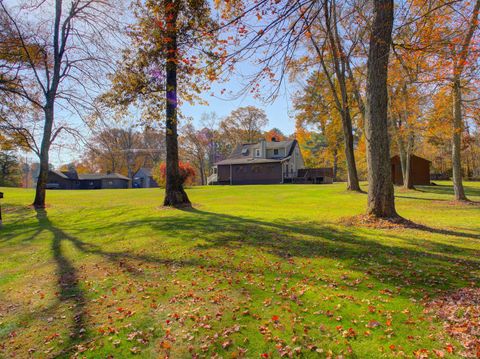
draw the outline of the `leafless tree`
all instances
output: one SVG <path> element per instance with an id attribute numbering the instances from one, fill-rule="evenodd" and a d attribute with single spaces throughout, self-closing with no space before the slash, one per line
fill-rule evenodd
<path id="1" fill-rule="evenodd" d="M 34 207 L 45 207 L 45 191 L 48 175 L 49 152 L 52 145 L 61 132 L 71 130 L 69 117 L 82 116 L 92 103 L 93 93 L 103 86 L 102 75 L 112 62 L 113 45 L 118 38 L 116 35 L 121 23 L 117 14 L 121 6 L 121 1 L 104 0 L 75 0 L 25 1 L 13 2 L 0 0 L 0 21 L 2 37 L 0 64 L 4 77 L 8 78 L 9 82 L 0 83 L 0 93 L 21 104 L 29 106 L 42 115 L 42 119 L 35 122 L 33 127 L 39 134 L 39 138 L 28 128 L 22 127 L 21 132 L 33 142 L 40 161 L 40 170 L 34 202 Z M 58 121 L 59 114 L 63 117 L 63 121 Z"/>

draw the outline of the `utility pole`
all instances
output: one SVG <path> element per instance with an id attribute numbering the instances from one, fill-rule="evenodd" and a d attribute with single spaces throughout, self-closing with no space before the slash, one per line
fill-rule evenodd
<path id="1" fill-rule="evenodd" d="M 1 202 L 0 204 L 0 230 L 2 227 L 2 219 L 1 206 Z M 3 192 L 0 192 L 0 199 L 3 199 L 4 195 L 3 196 Z"/>

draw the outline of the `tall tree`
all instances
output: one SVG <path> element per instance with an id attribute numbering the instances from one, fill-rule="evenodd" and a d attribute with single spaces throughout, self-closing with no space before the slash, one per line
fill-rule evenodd
<path id="1" fill-rule="evenodd" d="M 196 167 L 201 186 L 207 184 L 209 155 L 210 135 L 209 130 L 205 128 L 197 130 L 190 121 L 189 123 L 182 128 L 182 135 L 180 139 L 181 154 L 183 158 Z"/>
<path id="2" fill-rule="evenodd" d="M 253 106 L 249 106 L 245 107 L 241 107 L 233 111 L 219 124 L 222 131 L 234 144 L 245 143 L 250 143 L 258 141 L 262 136 L 263 129 L 268 123 L 268 118 L 264 111 Z"/>
<path id="3" fill-rule="evenodd" d="M 101 84 L 99 73 L 108 66 L 111 60 L 110 45 L 113 41 L 110 35 L 116 31 L 119 17 L 114 16 L 120 4 L 99 0 L 76 0 L 68 1 L 56 0 L 52 2 L 39 1 L 29 2 L 22 1 L 13 6 L 7 6 L 4 1 L 0 1 L 1 32 L 6 34 L 0 50 L 8 54 L 17 54 L 13 56 L 0 56 L 0 63 L 10 63 L 10 71 L 5 72 L 3 77 L 16 78 L 15 84 L 11 86 L 0 83 L 0 91 L 6 96 L 11 97 L 28 104 L 43 114 L 42 129 L 37 154 L 40 160 L 40 168 L 33 205 L 37 207 L 45 207 L 46 187 L 48 172 L 49 154 L 52 143 L 65 126 L 55 127 L 56 107 L 60 101 L 64 110 L 74 113 L 80 112 L 86 106 L 93 87 L 98 88 Z M 4 69 L 9 67 L 0 66 Z"/>
<path id="4" fill-rule="evenodd" d="M 343 140 L 343 124 L 337 107 L 328 83 L 327 75 L 322 71 L 315 71 L 310 76 L 301 90 L 294 96 L 294 107 L 296 111 L 296 137 L 304 153 L 305 161 L 311 166 L 333 166 L 334 178 L 339 180 L 338 172 L 340 155 L 345 144 Z M 314 131 L 307 131 L 308 127 L 313 128 Z M 320 131 L 320 134 L 315 133 L 315 129 Z"/>
<path id="5" fill-rule="evenodd" d="M 390 153 L 390 145 L 388 131 L 388 91 L 387 87 L 388 67 L 388 62 L 392 37 L 394 14 L 394 5 L 393 0 L 373 0 L 373 19 L 370 38 L 368 57 L 366 93 L 367 98 L 366 105 L 366 118 L 365 131 L 367 142 L 368 188 L 368 203 L 367 214 L 382 218 L 393 218 L 399 216 L 395 210 L 394 191 L 391 174 Z"/>
<path id="6" fill-rule="evenodd" d="M 476 0 L 467 30 L 462 40 L 459 51 L 456 46 L 452 46 L 452 63 L 453 67 L 452 76 L 453 106 L 453 120 L 452 143 L 452 159 L 453 181 L 455 200 L 462 201 L 467 200 L 464 189 L 462 177 L 461 146 L 461 141 L 463 130 L 462 99 L 462 77 L 471 48 L 472 39 L 474 34 L 478 27 L 478 17 L 480 9 L 480 0 Z"/>
<path id="7" fill-rule="evenodd" d="M 18 186 L 21 182 L 21 168 L 20 163 L 17 156 L 15 152 L 12 148 L 4 147 L 0 144 L 0 186 Z"/>
<path id="8" fill-rule="evenodd" d="M 209 84 L 216 76 L 212 63 L 221 57 L 222 50 L 220 42 L 216 42 L 212 30 L 215 24 L 210 15 L 209 2 L 202 0 L 198 1 L 176 0 L 148 0 L 143 3 L 138 3 L 135 8 L 136 23 L 130 28 L 129 34 L 132 44 L 123 53 L 123 57 L 112 79 L 112 89 L 103 99 L 108 103 L 117 105 L 124 109 L 135 103 L 143 106 L 144 117 L 158 121 L 163 110 L 165 115 L 166 157 L 166 177 L 164 206 L 192 206 L 183 187 L 179 171 L 178 134 L 179 105 L 186 101 L 198 100 L 198 93 L 203 89 L 209 89 Z"/>
<path id="9" fill-rule="evenodd" d="M 92 171 L 107 172 L 116 172 L 124 174 L 133 179 L 133 176 L 140 167 L 147 167 L 152 168 L 164 160 L 164 137 L 162 132 L 149 128 L 142 131 L 127 127 L 123 128 L 111 126 L 110 128 L 105 122 L 103 128 L 100 130 L 95 129 L 94 135 L 90 137 L 86 143 L 86 153 L 82 160 L 81 164 Z"/>
<path id="10" fill-rule="evenodd" d="M 348 82 L 349 80 L 348 69 L 351 68 L 350 61 L 350 55 L 358 44 L 354 41 L 351 49 L 345 51 L 344 46 L 344 42 L 339 33 L 338 7 L 336 0 L 324 0 L 322 5 L 323 7 L 323 17 L 320 18 L 321 22 L 321 30 L 324 34 L 324 39 L 322 40 L 322 36 L 313 36 L 314 33 L 309 37 L 326 78 L 331 93 L 334 100 L 334 104 L 340 116 L 342 123 L 344 147 L 347 170 L 347 190 L 360 191 L 360 187 L 359 182 L 354 152 L 354 142 L 351 110 L 354 94 L 351 89 L 356 83 L 349 86 Z M 322 41 L 323 45 L 318 43 Z"/>

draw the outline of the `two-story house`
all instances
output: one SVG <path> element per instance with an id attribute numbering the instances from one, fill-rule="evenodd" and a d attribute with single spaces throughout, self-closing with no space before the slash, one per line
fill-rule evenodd
<path id="1" fill-rule="evenodd" d="M 263 140 L 256 143 L 250 143 L 237 145 L 228 159 L 215 163 L 214 172 L 210 182 L 220 184 L 270 184 L 292 182 L 292 178 L 297 177 L 298 170 L 304 168 L 304 162 L 297 140 L 281 141 L 277 141 L 274 139 L 270 142 Z"/>

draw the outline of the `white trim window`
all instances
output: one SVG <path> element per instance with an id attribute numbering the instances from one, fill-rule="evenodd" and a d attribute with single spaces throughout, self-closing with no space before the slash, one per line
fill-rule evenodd
<path id="1" fill-rule="evenodd" d="M 261 153 L 260 149 L 256 148 L 258 149 L 255 149 L 255 157 L 261 157 L 261 155 L 260 151 Z"/>

